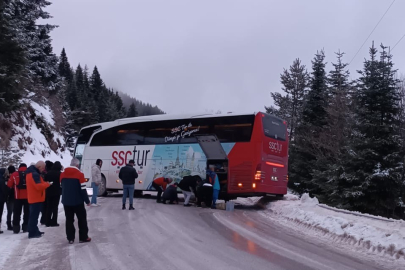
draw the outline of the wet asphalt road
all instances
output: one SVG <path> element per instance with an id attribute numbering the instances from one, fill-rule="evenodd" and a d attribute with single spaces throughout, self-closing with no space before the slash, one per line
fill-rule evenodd
<path id="1" fill-rule="evenodd" d="M 64 231 L 64 213 L 61 211 L 60 228 L 40 228 L 46 232 L 44 238 L 31 240 L 24 239 L 6 262 L 6 269 L 81 269 L 85 270 L 118 269 L 181 269 L 296 269 L 300 270 L 311 269 L 327 270 L 332 269 L 346 270 L 353 269 L 381 269 L 369 261 L 361 261 L 353 253 L 353 257 L 341 254 L 320 244 L 303 239 L 258 214 L 255 209 L 237 209 L 232 212 L 191 207 L 187 208 L 180 205 L 167 205 L 157 204 L 153 198 L 135 198 L 135 211 L 121 210 L 121 196 L 99 198 L 101 206 L 88 208 L 89 235 L 94 240 L 89 243 L 68 245 Z"/>

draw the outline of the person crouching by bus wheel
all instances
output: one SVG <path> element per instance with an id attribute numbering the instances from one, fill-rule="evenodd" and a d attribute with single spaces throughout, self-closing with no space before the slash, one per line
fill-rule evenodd
<path id="1" fill-rule="evenodd" d="M 61 174 L 60 178 L 62 189 L 62 205 L 63 203 L 66 219 L 66 223 L 65 221 L 67 238 L 69 244 L 73 244 L 75 239 L 75 233 L 74 218 L 76 214 L 78 220 L 79 232 L 79 242 L 82 243 L 92 241 L 88 234 L 87 215 L 84 203 L 89 206 L 90 202 L 87 192 L 84 174 L 79 170 L 80 162 L 77 158 L 73 158 L 70 164 L 71 166 L 66 168 Z"/>
<path id="2" fill-rule="evenodd" d="M 186 207 L 190 206 L 189 201 L 193 193 L 195 195 L 196 193 L 197 179 L 192 176 L 184 176 L 183 178 L 178 185 L 182 191 L 184 196 L 185 201 L 184 202 L 184 206 Z"/>
<path id="3" fill-rule="evenodd" d="M 215 171 L 215 165 L 209 165 L 209 170 L 207 170 L 207 173 L 209 181 L 212 185 L 213 189 L 213 197 L 212 199 L 213 203 L 211 207 L 212 209 L 216 209 L 216 202 L 218 198 L 219 194 L 220 188 L 219 180 L 217 174 L 213 171 Z"/>
<path id="4" fill-rule="evenodd" d="M 126 166 L 121 168 L 120 172 L 119 173 L 119 177 L 122 181 L 123 185 L 123 195 L 122 206 L 122 210 L 126 210 L 126 203 L 127 193 L 129 197 L 129 201 L 130 205 L 129 210 L 136 210 L 133 206 L 133 199 L 134 193 L 135 179 L 138 178 L 138 175 L 135 168 L 134 169 L 135 162 L 134 160 L 130 160 Z"/>
<path id="5" fill-rule="evenodd" d="M 206 180 L 200 182 L 197 187 L 197 205 L 198 207 L 202 207 L 201 203 L 204 202 L 205 207 L 211 207 L 212 203 L 213 195 L 213 188 L 211 184 Z"/>
<path id="6" fill-rule="evenodd" d="M 98 188 L 101 182 L 101 173 L 102 161 L 101 159 L 97 159 L 96 163 L 92 165 L 92 175 L 91 179 L 92 181 L 91 183 L 93 191 L 91 202 L 91 206 L 100 206 L 97 204 Z"/>
<path id="7" fill-rule="evenodd" d="M 163 194 L 162 199 L 162 203 L 165 204 L 166 204 L 166 201 L 169 200 L 169 204 L 173 204 L 175 201 L 178 205 L 179 199 L 178 201 L 177 188 L 178 187 L 177 183 L 175 183 L 173 184 L 168 186 L 166 190 Z"/>
<path id="8" fill-rule="evenodd" d="M 157 203 L 161 203 L 161 197 L 162 191 L 165 191 L 168 184 L 169 184 L 173 181 L 171 178 L 159 177 L 161 178 L 157 178 L 153 181 L 152 186 L 158 193 L 157 196 Z"/>

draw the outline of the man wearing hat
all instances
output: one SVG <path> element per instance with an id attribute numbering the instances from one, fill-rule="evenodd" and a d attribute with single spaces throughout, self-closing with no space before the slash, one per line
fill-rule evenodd
<path id="1" fill-rule="evenodd" d="M 138 176 L 138 175 L 135 168 L 134 169 L 135 164 L 134 160 L 130 160 L 126 166 L 121 168 L 119 173 L 119 177 L 121 180 L 123 184 L 123 195 L 122 206 L 122 210 L 126 210 L 126 201 L 127 195 L 129 198 L 129 204 L 130 202 L 129 210 L 134 210 L 133 203 L 134 190 L 135 184 L 135 180 Z"/>

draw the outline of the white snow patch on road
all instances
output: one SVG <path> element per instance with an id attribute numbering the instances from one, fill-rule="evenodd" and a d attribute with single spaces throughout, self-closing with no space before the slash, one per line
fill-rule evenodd
<path id="1" fill-rule="evenodd" d="M 0 269 L 6 269 L 4 264 L 9 257 L 15 250 L 18 246 L 21 240 L 26 238 L 28 234 L 23 234 L 21 233 L 17 235 L 16 235 L 11 231 L 7 231 L 7 227 L 5 222 L 7 215 L 6 207 L 4 207 L 3 215 L 1 219 L 5 221 L 0 225 L 1 229 L 4 233 L 0 235 Z"/>
<path id="2" fill-rule="evenodd" d="M 335 242 L 339 242 L 344 241 L 348 243 L 364 249 L 369 252 L 387 255 L 392 258 L 401 259 L 405 259 L 405 221 L 390 219 L 363 214 L 356 212 L 346 211 L 330 207 L 320 204 L 316 198 L 312 198 L 307 194 L 302 195 L 301 199 L 294 195 L 290 194 L 282 200 L 271 202 L 261 214 L 275 221 L 291 227 L 295 227 L 301 231 L 310 234 L 315 230 L 332 237 Z M 255 197 L 252 201 L 256 201 Z"/>

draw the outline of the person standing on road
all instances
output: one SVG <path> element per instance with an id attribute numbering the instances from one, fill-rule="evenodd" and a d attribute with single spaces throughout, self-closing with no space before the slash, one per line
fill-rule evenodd
<path id="1" fill-rule="evenodd" d="M 152 183 L 152 187 L 158 192 L 157 197 L 157 203 L 161 203 L 161 196 L 162 192 L 166 190 L 167 185 L 171 183 L 172 181 L 172 179 L 171 178 L 167 178 L 162 177 L 155 179 Z"/>
<path id="2" fill-rule="evenodd" d="M 41 217 L 40 221 L 41 225 L 46 225 L 46 220 L 48 209 L 47 210 L 48 205 L 47 198 L 48 200 L 48 196 L 46 196 L 45 199 L 45 201 L 42 207 L 41 212 Z M 51 170 L 54 164 L 54 163 L 48 160 L 46 160 L 45 163 L 45 169 L 42 173 L 42 176 L 45 181 L 47 180 L 46 176 Z"/>
<path id="3" fill-rule="evenodd" d="M 12 223 L 12 219 L 14 204 L 15 197 L 13 188 L 10 189 L 6 188 L 8 189 L 6 202 L 7 210 L 7 230 L 11 231 L 13 230 Z M 6 183 L 7 185 L 10 180 L 11 182 L 11 175 L 16 171 L 15 167 L 11 165 L 12 166 L 9 166 L 5 172 L 4 176 L 5 178 Z"/>
<path id="4" fill-rule="evenodd" d="M 96 163 L 92 165 L 92 175 L 91 179 L 92 181 L 91 183 L 93 191 L 91 202 L 91 206 L 100 206 L 97 204 L 98 188 L 101 183 L 101 173 L 102 161 L 101 159 L 97 159 Z"/>
<path id="5" fill-rule="evenodd" d="M 119 177 L 122 181 L 123 185 L 123 195 L 122 206 L 122 210 L 126 210 L 126 203 L 127 193 L 129 197 L 129 201 L 130 205 L 129 210 L 134 210 L 133 203 L 135 179 L 138 178 L 138 175 L 135 168 L 134 167 L 135 163 L 134 160 L 130 160 L 128 164 L 124 167 L 122 167 L 119 173 Z"/>
<path id="6" fill-rule="evenodd" d="M 6 200 L 8 191 L 7 188 L 4 175 L 6 170 L 5 168 L 0 168 L 0 234 L 4 233 L 3 232 L 1 229 L 2 216 L 3 216 L 4 205 Z"/>
<path id="7" fill-rule="evenodd" d="M 46 227 L 58 227 L 59 225 L 57 221 L 58 217 L 58 208 L 60 200 L 61 189 L 60 184 L 60 177 L 62 169 L 62 164 L 57 160 L 53 165 L 49 172 L 46 174 L 45 179 L 46 182 L 53 183 L 46 191 L 46 204 L 45 221 Z"/>
<path id="8" fill-rule="evenodd" d="M 220 189 L 219 179 L 217 175 L 214 171 L 215 171 L 215 165 L 209 165 L 209 170 L 207 170 L 207 173 L 209 181 L 213 188 L 213 193 L 212 202 L 213 202 L 211 207 L 212 209 L 216 209 L 216 202 L 218 198 Z"/>
<path id="9" fill-rule="evenodd" d="M 185 199 L 184 204 L 185 207 L 191 206 L 189 203 L 190 197 L 191 199 L 192 194 L 196 195 L 196 191 L 197 181 L 194 177 L 189 175 L 184 177 L 183 178 L 178 185 L 180 189 L 181 189 Z"/>
<path id="10" fill-rule="evenodd" d="M 75 233 L 74 218 L 76 214 L 78 220 L 79 232 L 79 242 L 82 243 L 91 241 L 91 239 L 88 235 L 87 214 L 84 204 L 85 203 L 90 207 L 90 202 L 86 188 L 86 182 L 83 173 L 79 169 L 80 161 L 74 157 L 71 162 L 71 166 L 66 168 L 61 174 L 60 178 L 62 189 L 62 205 L 63 203 L 66 219 L 66 233 L 69 244 L 73 244 L 75 239 Z"/>
<path id="11" fill-rule="evenodd" d="M 26 175 L 27 165 L 23 163 L 21 163 L 17 172 L 14 172 L 10 177 L 10 179 L 7 184 L 8 187 L 14 190 L 15 199 L 14 203 L 13 212 L 13 233 L 18 234 L 21 228 L 20 224 L 22 211 L 24 213 L 23 217 L 23 221 L 22 228 L 23 233 L 27 232 L 28 228 L 29 214 L 29 205 L 27 197 Z"/>
<path id="12" fill-rule="evenodd" d="M 40 238 L 44 233 L 39 231 L 38 224 L 38 220 L 41 209 L 43 204 L 45 200 L 45 190 L 51 185 L 44 181 L 41 174 L 45 169 L 45 162 L 39 160 L 34 167 L 34 165 L 29 167 L 26 172 L 27 197 L 30 205 L 30 213 L 28 225 L 28 238 Z"/>

